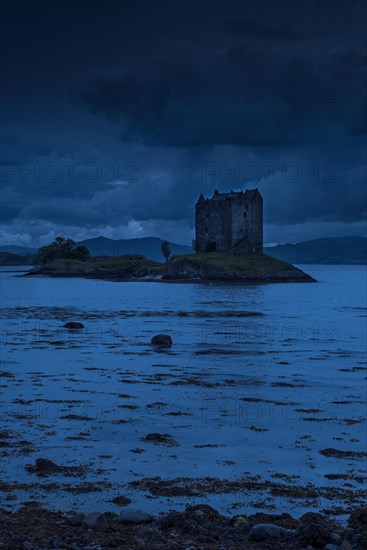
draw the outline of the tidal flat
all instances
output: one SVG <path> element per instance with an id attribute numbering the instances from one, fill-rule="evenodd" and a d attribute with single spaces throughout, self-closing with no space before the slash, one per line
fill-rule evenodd
<path id="1" fill-rule="evenodd" d="M 235 286 L 228 284 L 169 285 L 39 277 L 23 278 L 9 268 L 1 271 L 2 312 L 1 407 L 0 455 L 2 464 L 1 507 L 12 512 L 35 501 L 51 511 L 116 512 L 130 504 L 153 514 L 174 510 L 183 511 L 187 505 L 210 505 L 224 515 L 290 513 L 296 518 L 312 510 L 344 522 L 352 508 L 367 503 L 366 476 L 366 398 L 367 366 L 365 354 L 367 308 L 363 305 L 364 266 L 308 266 L 307 271 L 320 282 L 308 286 L 303 283 Z M 151 347 L 151 337 L 162 332 L 171 336 L 174 344 L 167 350 Z M 62 326 L 69 321 L 83 322 L 82 330 L 69 330 Z"/>

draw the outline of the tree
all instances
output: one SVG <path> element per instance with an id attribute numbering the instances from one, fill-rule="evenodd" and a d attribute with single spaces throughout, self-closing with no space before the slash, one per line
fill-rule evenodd
<path id="1" fill-rule="evenodd" d="M 76 246 L 75 241 L 58 236 L 53 242 L 48 245 L 41 247 L 34 261 L 37 264 L 43 264 L 62 259 L 76 259 L 80 261 L 87 261 L 90 257 L 90 253 L 87 247 L 83 246 Z"/>
<path id="2" fill-rule="evenodd" d="M 171 252 L 169 244 L 167 241 L 163 241 L 165 242 L 162 242 L 161 247 L 162 253 L 166 260 L 166 264 L 167 263 L 169 258 L 171 254 Z"/>

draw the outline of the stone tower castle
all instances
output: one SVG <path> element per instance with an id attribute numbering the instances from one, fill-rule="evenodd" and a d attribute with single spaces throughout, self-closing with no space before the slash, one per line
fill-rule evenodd
<path id="1" fill-rule="evenodd" d="M 212 198 L 207 199 L 201 194 L 196 205 L 196 248 L 198 252 L 223 251 L 230 251 L 236 253 L 261 253 L 263 245 L 263 199 L 257 187 L 256 189 L 237 192 L 220 193 L 216 189 Z"/>

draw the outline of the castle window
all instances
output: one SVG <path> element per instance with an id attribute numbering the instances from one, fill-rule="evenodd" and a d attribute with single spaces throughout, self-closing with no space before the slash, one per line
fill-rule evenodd
<path id="1" fill-rule="evenodd" d="M 246 212 L 244 212 L 243 215 L 244 218 L 246 218 Z"/>
<path id="2" fill-rule="evenodd" d="M 205 228 L 205 232 L 207 233 L 208 232 L 208 228 L 206 226 Z"/>

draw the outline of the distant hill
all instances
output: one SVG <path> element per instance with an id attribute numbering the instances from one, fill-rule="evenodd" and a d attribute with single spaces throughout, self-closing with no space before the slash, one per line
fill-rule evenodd
<path id="1" fill-rule="evenodd" d="M 30 265 L 31 262 L 30 262 L 29 258 L 15 254 L 10 253 L 6 252 L 0 252 L 0 266 L 11 266 L 26 265 Z"/>
<path id="2" fill-rule="evenodd" d="M 323 238 L 292 244 L 288 244 L 278 245 L 274 247 L 265 247 L 263 252 L 274 258 L 297 264 L 349 264 L 360 265 L 367 264 L 367 238 L 351 236 L 352 237 L 330 238 Z"/>
<path id="3" fill-rule="evenodd" d="M 31 256 L 35 255 L 38 251 L 38 249 L 33 247 L 29 247 L 17 245 L 0 245 L 0 253 L 8 253 L 25 257 L 27 256 Z"/>
<path id="4" fill-rule="evenodd" d="M 164 258 L 161 251 L 161 245 L 164 241 L 160 238 L 154 237 L 115 240 L 100 236 L 96 238 L 84 240 L 76 244 L 86 246 L 89 250 L 92 256 L 119 256 L 127 254 L 137 254 L 156 261 L 163 262 Z M 169 243 L 172 255 L 189 254 L 193 252 L 190 246 Z"/>
<path id="5" fill-rule="evenodd" d="M 264 253 L 276 259 L 298 264 L 346 264 L 363 265 L 367 264 L 367 238 L 351 236 L 338 238 L 323 238 L 297 243 L 284 244 L 273 247 L 264 247 Z M 162 238 L 152 237 L 115 240 L 100 236 L 96 238 L 81 241 L 76 244 L 87 246 L 92 256 L 118 256 L 126 254 L 138 254 L 143 255 L 147 258 L 160 262 L 164 261 L 161 251 Z M 0 246 L 0 252 L 24 257 L 33 256 L 39 251 L 35 248 L 12 245 Z M 170 243 L 172 255 L 192 254 L 191 246 Z M 1 264 L 5 265 L 21 265 L 19 264 Z"/>

